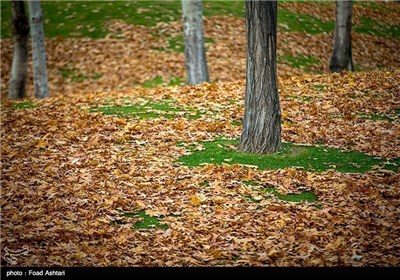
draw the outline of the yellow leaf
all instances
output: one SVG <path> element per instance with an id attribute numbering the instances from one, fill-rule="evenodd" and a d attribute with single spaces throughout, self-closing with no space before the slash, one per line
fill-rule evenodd
<path id="1" fill-rule="evenodd" d="M 36 143 L 35 147 L 38 148 L 46 148 L 47 144 L 47 142 L 42 140 L 40 140 Z"/>
<path id="2" fill-rule="evenodd" d="M 198 206 L 200 205 L 202 201 L 195 195 L 192 195 L 191 198 L 192 203 L 194 206 Z"/>
<path id="3" fill-rule="evenodd" d="M 278 251 L 274 249 L 271 249 L 268 253 L 267 255 L 270 257 L 276 254 L 277 252 L 278 254 Z"/>
<path id="4" fill-rule="evenodd" d="M 281 219 L 276 221 L 278 227 L 281 228 L 285 226 L 286 226 L 286 222 L 283 220 Z"/>
<path id="5" fill-rule="evenodd" d="M 117 118 L 119 119 L 115 119 L 115 122 L 116 124 L 125 125 L 127 121 L 125 120 L 127 119 L 121 118 Z"/>
<path id="6" fill-rule="evenodd" d="M 211 252 L 215 260 L 216 259 L 217 259 L 221 257 L 222 253 L 220 250 L 212 250 Z"/>
<path id="7" fill-rule="evenodd" d="M 92 166 L 97 165 L 100 163 L 96 160 L 92 160 L 92 161 L 87 162 L 87 165 Z"/>

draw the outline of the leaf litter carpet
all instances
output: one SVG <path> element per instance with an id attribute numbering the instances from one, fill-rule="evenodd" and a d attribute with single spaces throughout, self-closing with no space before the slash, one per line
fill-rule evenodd
<path id="1" fill-rule="evenodd" d="M 291 168 L 280 170 L 261 170 L 243 165 L 206 165 L 190 168 L 176 163 L 177 158 L 189 152 L 179 143 L 192 144 L 201 149 L 199 142 L 219 138 L 238 139 L 242 127 L 236 124 L 243 116 L 244 82 L 227 82 L 200 86 L 141 88 L 100 93 L 68 94 L 33 101 L 37 107 L 29 109 L 17 109 L 15 104 L 3 99 L 1 111 L 2 154 L 1 177 L 1 239 L 2 247 L 17 249 L 27 244 L 30 254 L 18 257 L 18 265 L 27 266 L 326 266 L 398 266 L 400 261 L 400 173 L 377 168 L 365 173 L 341 173 L 333 170 L 317 173 Z M 279 84 L 283 121 L 283 141 L 302 144 L 320 144 L 354 150 L 389 159 L 400 157 L 400 123 L 398 117 L 400 85 L 400 70 L 377 70 L 368 72 L 328 75 L 306 75 L 280 79 Z M 202 114 L 197 120 L 183 117 L 138 119 L 109 116 L 89 110 L 101 104 L 121 105 L 149 100 L 157 101 L 166 99 L 175 101 L 180 105 L 198 109 Z M 255 203 L 245 198 L 260 196 L 260 187 L 245 185 L 244 181 L 255 181 L 262 185 L 274 185 L 281 194 L 311 191 L 317 195 L 319 204 L 283 202 L 275 197 Z M 136 229 L 132 226 L 142 218 L 122 215 L 142 211 L 152 216 L 166 216 L 161 220 L 168 228 Z M 364 119 L 361 114 L 378 114 L 388 116 L 391 120 Z"/>

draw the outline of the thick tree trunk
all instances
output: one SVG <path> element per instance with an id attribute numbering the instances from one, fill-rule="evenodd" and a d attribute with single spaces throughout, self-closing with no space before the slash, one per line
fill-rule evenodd
<path id="1" fill-rule="evenodd" d="M 240 150 L 247 152 L 261 154 L 268 154 L 276 152 L 279 148 L 281 144 L 281 116 L 277 84 L 277 68 L 276 45 L 277 40 L 276 36 L 277 32 L 277 1 L 258 1 L 246 0 L 245 4 L 247 47 L 246 82 L 245 103 L 244 128 L 239 146 Z"/>
<path id="2" fill-rule="evenodd" d="M 32 42 L 33 68 L 33 74 L 35 89 L 35 96 L 38 98 L 44 98 L 49 96 L 48 88 L 48 83 L 46 63 L 46 57 L 44 36 L 43 25 L 43 19 L 40 1 L 28 1 L 28 5 L 30 17 L 30 26 Z"/>
<path id="3" fill-rule="evenodd" d="M 187 76 L 187 80 L 188 84 L 199 84 L 203 82 L 208 82 L 209 78 L 206 58 L 206 54 L 203 33 L 202 0 L 182 0 L 182 7 L 183 29 L 185 48 L 185 53 Z"/>
<path id="4" fill-rule="evenodd" d="M 346 70 L 353 71 L 354 69 L 352 58 L 351 35 L 352 24 L 351 20 L 352 14 L 352 0 L 336 0 L 336 16 L 335 29 L 334 40 L 333 53 L 330 62 L 330 72 L 340 72 Z"/>
<path id="5" fill-rule="evenodd" d="M 9 93 L 8 98 L 13 99 L 24 98 L 26 95 L 26 84 L 28 64 L 28 47 L 29 25 L 27 16 L 25 10 L 24 2 L 20 1 L 12 0 L 12 26 L 13 40 L 14 50 L 10 82 L 9 87 Z"/>

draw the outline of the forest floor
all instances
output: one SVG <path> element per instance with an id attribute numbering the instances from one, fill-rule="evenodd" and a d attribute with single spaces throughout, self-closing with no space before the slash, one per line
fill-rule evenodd
<path id="1" fill-rule="evenodd" d="M 244 109 L 245 40 L 243 19 L 219 14 L 206 16 L 206 32 L 210 72 L 213 82 L 197 86 L 183 86 L 184 66 L 179 22 L 174 20 L 156 25 L 132 25 L 119 20 L 108 21 L 102 38 L 51 38 L 46 41 L 48 56 L 51 97 L 41 100 L 30 98 L 19 101 L 1 100 L 1 236 L 2 250 L 28 248 L 28 254 L 14 256 L 17 266 L 359 266 L 399 266 L 400 262 L 400 69 L 398 19 L 399 7 L 392 3 L 355 4 L 354 58 L 358 72 L 327 75 L 327 63 L 331 51 L 333 3 L 328 4 L 321 10 L 318 3 L 284 3 L 279 36 L 279 89 L 282 112 L 282 136 L 284 143 L 279 153 L 269 156 L 249 155 L 238 151 L 235 146 L 241 134 Z M 6 94 L 12 50 L 10 39 L 2 39 L 1 76 L 2 97 Z M 302 14 L 308 30 L 297 30 L 290 18 L 291 13 Z M 371 23 L 366 16 L 391 25 L 376 25 L 371 35 L 361 28 Z M 3 258 L 2 265 L 11 265 Z"/>
<path id="2" fill-rule="evenodd" d="M 283 118 L 283 139 L 286 147 L 276 156 L 252 156 L 236 151 L 233 139 L 239 139 L 244 105 L 244 82 L 230 82 L 197 86 L 141 88 L 115 92 L 79 95 L 71 94 L 33 101 L 2 102 L 2 243 L 9 248 L 29 247 L 29 255 L 18 257 L 18 265 L 151 266 L 250 265 L 308 266 L 313 265 L 362 265 L 399 266 L 400 172 L 399 71 L 376 71 L 331 75 L 310 75 L 282 79 L 279 85 Z"/>

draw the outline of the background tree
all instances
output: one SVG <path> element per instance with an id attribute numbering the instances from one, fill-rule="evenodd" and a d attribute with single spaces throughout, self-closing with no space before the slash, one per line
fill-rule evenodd
<path id="1" fill-rule="evenodd" d="M 245 109 L 244 122 L 244 126 L 239 146 L 240 150 L 247 152 L 262 154 L 269 154 L 277 151 L 281 144 L 281 116 L 277 84 L 277 59 L 276 55 L 277 29 L 277 1 L 262 1 L 246 0 L 245 5 L 247 49 L 246 76 Z"/>
<path id="2" fill-rule="evenodd" d="M 353 71 L 354 69 L 352 58 L 351 35 L 352 24 L 351 20 L 352 14 L 352 0 L 336 0 L 336 16 L 335 27 L 334 40 L 333 53 L 330 62 L 329 66 L 331 72 L 340 72 L 346 70 Z"/>
<path id="3" fill-rule="evenodd" d="M 20 1 L 13 0 L 11 1 L 12 9 L 12 21 L 13 45 L 14 49 L 11 76 L 9 87 L 9 98 L 12 99 L 24 98 L 26 95 L 26 84 L 28 64 L 28 46 L 29 26 L 28 19 L 26 14 L 24 2 Z"/>
<path id="4" fill-rule="evenodd" d="M 35 96 L 38 98 L 44 98 L 49 96 L 48 88 L 48 81 L 46 63 L 45 41 L 43 27 L 43 19 L 40 1 L 28 1 L 28 6 L 30 17 L 30 27 L 32 42 L 33 69 L 33 74 L 35 89 Z"/>
<path id="5" fill-rule="evenodd" d="M 205 46 L 203 33 L 202 2 L 201 0 L 182 0 L 182 9 L 183 29 L 185 49 L 185 54 L 187 78 L 187 82 L 190 84 L 198 84 L 209 81 L 208 69 L 207 66 Z"/>

